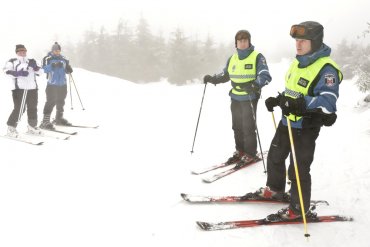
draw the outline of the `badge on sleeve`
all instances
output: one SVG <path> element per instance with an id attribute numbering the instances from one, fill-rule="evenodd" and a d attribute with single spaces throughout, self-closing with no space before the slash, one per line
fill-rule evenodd
<path id="1" fill-rule="evenodd" d="M 334 85 L 335 83 L 335 76 L 332 74 L 327 74 L 324 76 L 325 80 L 325 84 L 330 87 Z"/>

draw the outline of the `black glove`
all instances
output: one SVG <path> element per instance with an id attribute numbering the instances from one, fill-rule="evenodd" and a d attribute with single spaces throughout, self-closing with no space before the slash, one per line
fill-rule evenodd
<path id="1" fill-rule="evenodd" d="M 28 66 L 32 68 L 33 68 L 34 71 L 37 71 L 41 68 L 37 66 L 36 60 L 32 59 L 30 59 L 28 63 Z"/>
<path id="2" fill-rule="evenodd" d="M 215 84 L 213 81 L 214 81 L 214 77 L 210 75 L 206 74 L 208 75 L 205 75 L 203 79 L 203 83 L 206 84 L 208 82 Z"/>
<path id="3" fill-rule="evenodd" d="M 293 114 L 298 116 L 302 116 L 305 113 L 306 109 L 306 104 L 303 96 L 295 99 L 282 95 L 280 101 L 280 106 L 284 115 L 288 116 L 289 114 Z"/>
<path id="4" fill-rule="evenodd" d="M 323 121 L 324 126 L 332 126 L 335 122 L 337 118 L 337 117 L 336 113 L 332 113 L 330 114 L 324 114 L 323 118 L 322 122 Z"/>
<path id="5" fill-rule="evenodd" d="M 280 101 L 282 96 L 280 94 L 276 97 L 270 97 L 265 100 L 265 104 L 269 112 L 273 112 L 274 110 L 272 109 L 280 104 Z"/>
<path id="6" fill-rule="evenodd" d="M 246 83 L 245 87 L 244 85 L 243 88 L 244 90 L 249 93 L 255 93 L 259 92 L 260 88 L 256 82 L 254 81 Z"/>
<path id="7" fill-rule="evenodd" d="M 63 67 L 63 63 L 61 62 L 56 62 L 52 63 L 52 65 L 53 68 L 58 68 Z"/>
<path id="8" fill-rule="evenodd" d="M 71 74 L 73 71 L 72 67 L 68 64 L 66 66 L 66 72 L 67 74 Z"/>

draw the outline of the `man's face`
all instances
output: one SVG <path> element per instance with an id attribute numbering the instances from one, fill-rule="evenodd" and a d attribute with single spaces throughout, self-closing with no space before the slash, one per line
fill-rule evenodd
<path id="1" fill-rule="evenodd" d="M 242 40 L 237 40 L 237 48 L 241 50 L 243 50 L 249 48 L 250 44 L 249 45 L 249 40 L 247 39 L 240 39 Z"/>
<path id="2" fill-rule="evenodd" d="M 27 50 L 25 49 L 21 49 L 19 50 L 18 50 L 16 54 L 19 56 L 24 57 L 26 57 L 27 53 Z"/>
<path id="3" fill-rule="evenodd" d="M 60 50 L 53 50 L 52 52 L 54 55 L 59 56 L 61 52 Z"/>
<path id="4" fill-rule="evenodd" d="M 296 47 L 297 55 L 305 55 L 311 52 L 311 40 L 301 39 L 296 39 Z"/>

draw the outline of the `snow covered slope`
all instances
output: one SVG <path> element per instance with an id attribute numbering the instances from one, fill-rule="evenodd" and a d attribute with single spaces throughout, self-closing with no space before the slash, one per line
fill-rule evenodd
<path id="1" fill-rule="evenodd" d="M 73 95 L 73 111 L 68 96 L 64 114 L 71 123 L 95 123 L 101 126 L 97 129 L 80 129 L 78 134 L 67 141 L 45 139 L 44 146 L 33 146 L 0 138 L 0 246 L 158 246 L 307 246 L 302 225 L 262 227 L 257 228 L 212 232 L 203 232 L 196 227 L 195 220 L 220 221 L 263 217 L 280 209 L 282 205 L 236 204 L 192 205 L 181 201 L 180 192 L 199 194 L 220 195 L 228 194 L 240 195 L 263 186 L 266 178 L 261 164 L 245 169 L 211 184 L 201 183 L 201 177 L 189 174 L 192 168 L 212 165 L 224 160 L 233 152 L 233 139 L 228 92 L 230 85 L 207 85 L 205 98 L 193 155 L 190 153 L 204 85 L 195 85 L 176 87 L 164 82 L 139 85 L 123 80 L 75 68 L 73 75 L 86 111 L 82 111 L 76 94 Z M 356 104 L 362 96 L 355 88 L 352 81 L 342 81 L 338 106 L 338 121 L 332 128 L 323 128 L 317 142 L 317 149 L 312 167 L 313 188 L 312 199 L 327 199 L 331 205 L 318 208 L 318 214 L 337 214 L 352 215 L 356 221 L 348 223 L 309 224 L 308 231 L 311 235 L 309 246 L 368 246 L 367 233 L 370 220 L 368 210 L 370 198 L 368 191 L 370 184 L 369 152 L 370 142 L 370 106 Z M 268 149 L 274 131 L 271 114 L 264 108 L 264 100 L 282 90 L 284 74 L 288 66 L 288 61 L 271 65 L 272 83 L 264 89 L 258 108 L 258 123 L 263 149 Z M 11 94 L 4 83 L 0 83 L 0 132 L 6 133 L 6 121 L 12 108 Z M 43 76 L 39 81 L 39 119 L 41 119 L 45 95 L 45 80 Z M 25 117 L 18 129 L 26 131 Z M 275 111 L 276 120 L 280 118 L 280 111 Z M 5 82 L 5 76 L 1 75 L 0 80 Z"/>

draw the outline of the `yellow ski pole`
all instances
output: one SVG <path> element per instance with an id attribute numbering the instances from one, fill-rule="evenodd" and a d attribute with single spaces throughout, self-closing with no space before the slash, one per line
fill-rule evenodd
<path id="1" fill-rule="evenodd" d="M 298 168 L 295 151 L 293 138 L 290 121 L 288 117 L 286 117 L 286 118 L 288 125 L 289 136 L 290 140 L 291 148 L 293 159 L 295 172 L 297 183 L 299 197 L 302 214 L 304 227 L 305 232 L 304 236 L 308 238 L 310 235 L 307 230 L 307 223 L 306 218 L 303 201 L 301 186 L 299 176 Z"/>
<path id="2" fill-rule="evenodd" d="M 273 111 L 270 113 L 272 113 L 272 117 L 275 129 L 276 131 L 277 127 L 274 115 Z"/>

